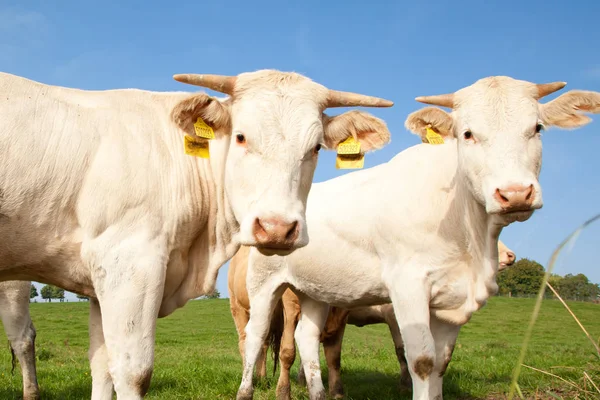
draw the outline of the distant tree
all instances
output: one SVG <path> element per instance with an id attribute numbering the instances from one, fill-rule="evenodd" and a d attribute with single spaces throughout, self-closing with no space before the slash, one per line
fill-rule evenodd
<path id="1" fill-rule="evenodd" d="M 38 292 L 36 287 L 32 284 L 31 283 L 30 292 L 30 299 L 34 298 L 38 296 Z"/>
<path id="2" fill-rule="evenodd" d="M 44 285 L 41 290 L 41 294 L 42 298 L 48 300 L 46 301 L 51 302 L 52 298 L 53 298 L 54 292 L 52 285 Z"/>
<path id="3" fill-rule="evenodd" d="M 204 294 L 203 298 L 210 299 L 215 299 L 220 298 L 220 294 L 219 290 L 215 288 L 213 292 L 205 295 Z"/>
<path id="4" fill-rule="evenodd" d="M 521 258 L 511 266 L 498 274 L 497 282 L 499 287 L 499 294 L 510 294 L 514 296 L 523 295 L 533 295 L 537 294 L 543 280 L 544 270 L 543 266 L 535 261 L 525 258 Z"/>
<path id="5" fill-rule="evenodd" d="M 63 302 L 64 298 L 64 294 L 65 290 L 61 288 L 54 286 L 53 287 L 53 298 L 58 299 L 62 302 Z"/>
<path id="6" fill-rule="evenodd" d="M 89 301 L 89 297 L 83 295 L 77 294 L 76 297 L 81 300 Z"/>
<path id="7" fill-rule="evenodd" d="M 600 295 L 600 286 L 590 282 L 586 275 L 580 273 L 576 275 L 568 274 L 563 277 L 555 288 L 564 299 L 584 301 L 592 301 L 597 299 Z"/>

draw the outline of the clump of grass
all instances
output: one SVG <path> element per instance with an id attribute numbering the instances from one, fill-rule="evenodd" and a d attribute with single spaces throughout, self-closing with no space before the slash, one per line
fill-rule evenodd
<path id="1" fill-rule="evenodd" d="M 524 399 L 523 394 L 518 384 L 518 380 L 522 366 L 553 377 L 559 379 L 575 389 L 577 392 L 569 394 L 569 398 L 582 398 L 586 399 L 591 398 L 600 398 L 593 392 L 555 374 L 523 364 L 525 356 L 531 337 L 533 329 L 538 317 L 545 291 L 547 285 L 553 293 L 561 302 L 574 319 L 595 348 L 597 357 L 600 359 L 600 349 L 598 345 L 589 334 L 580 321 L 548 281 L 559 255 L 567 244 L 571 243 L 571 249 L 582 231 L 591 224 L 600 218 L 600 213 L 585 222 L 581 225 L 572 233 L 556 248 L 551 257 L 540 287 L 532 315 L 528 326 L 525 335 L 518 360 L 513 372 L 511 383 L 508 396 L 508 400 L 512 400 L 516 391 L 520 398 Z M 599 396 L 600 392 L 597 384 L 595 383 L 586 371 L 583 371 L 583 380 L 584 384 L 589 381 L 591 385 L 596 391 Z M 547 393 L 555 398 L 560 399 L 557 394 Z"/>

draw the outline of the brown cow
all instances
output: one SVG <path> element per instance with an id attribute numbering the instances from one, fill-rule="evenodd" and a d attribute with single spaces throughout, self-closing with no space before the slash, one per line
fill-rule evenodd
<path id="1" fill-rule="evenodd" d="M 320 340 L 323 345 L 329 373 L 328 383 L 330 396 L 335 399 L 343 398 L 344 392 L 340 374 L 341 364 L 341 348 L 346 325 L 350 324 L 360 327 L 373 324 L 387 323 L 393 340 L 396 354 L 401 367 L 400 376 L 400 388 L 410 390 L 412 383 L 404 352 L 403 342 L 391 303 L 380 305 L 355 308 L 351 310 L 331 307 L 325 326 L 321 334 Z M 263 379 L 266 375 L 266 355 L 268 346 L 272 346 L 274 359 L 278 353 L 281 369 L 276 391 L 278 400 L 290 399 L 290 370 L 295 360 L 295 350 L 294 334 L 301 312 L 298 297 L 289 287 L 284 293 L 274 312 L 269 333 L 264 342 L 256 367 L 257 376 Z M 244 361 L 245 329 L 249 319 L 249 302 L 246 282 L 249 248 L 242 246 L 236 255 L 231 259 L 228 275 L 228 284 L 231 311 L 239 337 L 239 351 Z M 498 240 L 499 256 L 499 271 L 515 263 L 515 254 L 502 242 Z M 300 368 L 298 374 L 298 383 L 305 385 L 304 369 Z"/>

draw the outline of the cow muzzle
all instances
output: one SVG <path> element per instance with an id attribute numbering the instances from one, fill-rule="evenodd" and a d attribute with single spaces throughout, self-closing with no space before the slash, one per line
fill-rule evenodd
<path id="1" fill-rule="evenodd" d="M 516 257 L 514 253 L 510 251 L 506 251 L 501 253 L 499 265 L 499 271 L 501 271 L 514 264 Z"/>
<path id="2" fill-rule="evenodd" d="M 497 188 L 494 194 L 494 200 L 497 202 L 501 209 L 500 214 L 506 214 L 516 212 L 533 211 L 533 205 L 536 193 L 533 184 L 528 185 L 530 186 L 516 185 L 512 185 L 501 189 Z"/>
<path id="3" fill-rule="evenodd" d="M 297 220 L 289 222 L 281 218 L 255 218 L 252 230 L 252 234 L 256 243 L 256 247 L 261 250 L 278 252 L 281 251 L 290 251 L 295 248 L 300 235 L 301 225 Z"/>

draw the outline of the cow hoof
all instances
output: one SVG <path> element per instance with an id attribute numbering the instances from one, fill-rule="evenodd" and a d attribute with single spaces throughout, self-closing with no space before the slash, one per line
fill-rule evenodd
<path id="1" fill-rule="evenodd" d="M 310 400 L 326 400 L 326 394 L 324 390 L 314 394 L 310 394 L 309 397 Z"/>
<path id="2" fill-rule="evenodd" d="M 244 390 L 240 389 L 237 393 L 236 400 L 252 400 L 253 398 L 253 391 L 252 389 L 248 390 Z"/>
<path id="3" fill-rule="evenodd" d="M 279 400 L 291 400 L 291 393 L 290 386 L 280 386 L 282 387 L 277 387 L 276 392 L 276 399 Z"/>

